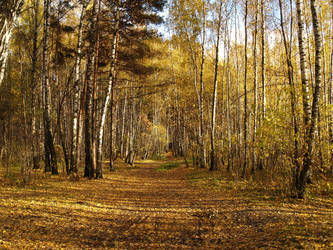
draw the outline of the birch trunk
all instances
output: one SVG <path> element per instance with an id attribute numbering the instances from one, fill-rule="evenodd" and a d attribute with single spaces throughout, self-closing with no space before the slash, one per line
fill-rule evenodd
<path id="1" fill-rule="evenodd" d="M 258 0 L 256 0 L 255 5 L 255 24 L 253 38 L 253 65 L 254 77 L 253 81 L 254 95 L 254 99 L 253 106 L 254 104 L 253 111 L 253 136 L 252 141 L 253 145 L 252 154 L 252 173 L 254 173 L 256 169 L 257 158 L 256 155 L 256 145 L 257 125 L 257 95 L 258 97 L 257 88 L 257 45 L 258 15 Z"/>
<path id="2" fill-rule="evenodd" d="M 53 136 L 51 131 L 50 112 L 50 105 L 49 101 L 50 99 L 49 94 L 50 96 L 49 89 L 50 89 L 49 82 L 49 18 L 50 0 L 44 0 L 44 28 L 43 51 L 43 63 L 42 76 L 43 82 L 42 80 L 43 96 L 43 111 L 44 133 L 44 137 L 45 159 L 45 172 L 51 171 L 53 175 L 54 174 L 58 174 L 56 154 L 54 147 L 53 140 Z"/>
<path id="3" fill-rule="evenodd" d="M 126 82 L 125 91 L 125 95 L 123 107 L 122 118 L 122 122 L 121 139 L 121 149 L 120 147 L 121 152 L 121 154 L 120 152 L 122 158 L 126 158 L 124 157 L 125 147 L 126 145 L 124 141 L 125 129 L 125 122 L 127 106 L 127 93 L 128 81 Z"/>
<path id="4" fill-rule="evenodd" d="M 239 97 L 237 100 L 237 105 L 235 118 L 234 122 L 235 124 L 235 133 L 237 136 L 237 142 L 234 148 L 236 152 L 238 160 L 238 164 L 237 173 L 238 175 L 238 170 L 242 169 L 241 168 L 241 147 L 242 143 L 241 130 L 241 102 Z M 240 80 L 239 82 L 240 75 L 239 54 L 238 49 L 236 46 L 235 56 L 236 54 L 235 58 L 236 76 L 236 96 L 240 96 Z M 237 45 L 238 39 L 238 35 L 239 25 L 237 15 L 237 8 L 235 4 L 235 31 L 236 29 L 235 36 L 235 42 Z"/>
<path id="5" fill-rule="evenodd" d="M 306 62 L 306 58 L 304 46 L 304 19 L 302 11 L 303 9 L 303 0 L 296 0 L 297 21 L 298 29 L 298 38 L 299 54 L 300 64 L 301 76 L 302 88 L 303 108 L 303 112 L 304 112 L 303 116 L 305 128 L 308 128 L 311 115 L 311 107 L 310 100 L 309 87 L 309 83 L 306 74 L 307 67 Z"/>
<path id="6" fill-rule="evenodd" d="M 298 29 L 298 40 L 299 54 L 300 64 L 301 76 L 302 88 L 303 110 L 303 121 L 306 131 L 308 131 L 310 122 L 311 114 L 311 109 L 309 89 L 309 83 L 306 74 L 307 65 L 306 64 L 306 58 L 304 46 L 304 19 L 302 11 L 303 11 L 303 0 L 296 0 L 297 23 Z M 298 191 L 300 191 L 301 187 L 300 176 L 300 169 L 297 169 L 295 176 L 295 184 Z M 305 137 L 309 134 L 305 131 Z M 304 168 L 304 162 L 303 165 Z M 301 193 L 303 192 L 298 192 Z"/>
<path id="7" fill-rule="evenodd" d="M 212 171 L 216 169 L 215 148 L 215 120 L 216 112 L 217 92 L 218 72 L 219 56 L 219 52 L 220 34 L 222 18 L 222 1 L 220 1 L 219 6 L 218 14 L 217 31 L 217 38 L 215 50 L 215 63 L 214 80 L 213 87 L 214 85 L 213 94 L 212 107 L 211 128 L 211 160 L 210 171 Z"/>
<path id="8" fill-rule="evenodd" d="M 298 195 L 299 198 L 303 198 L 305 192 L 306 184 L 309 180 L 313 158 L 313 153 L 315 141 L 315 132 L 317 128 L 319 112 L 319 105 L 321 86 L 321 55 L 322 45 L 318 19 L 316 5 L 317 5 L 315 0 L 310 0 L 311 14 L 312 18 L 313 32 L 315 44 L 315 74 L 314 78 L 315 86 L 313 95 L 311 116 L 310 121 L 310 126 L 307 130 L 305 135 L 306 151 L 304 157 L 303 163 L 303 167 L 301 171 L 299 176 Z"/>
<path id="9" fill-rule="evenodd" d="M 228 156 L 227 171 L 230 172 L 230 171 L 233 167 L 232 160 L 232 148 L 231 129 L 231 107 L 230 103 L 231 81 L 231 76 L 230 57 L 230 31 L 228 31 L 227 60 L 227 106 L 227 123 L 228 143 Z"/>
<path id="10" fill-rule="evenodd" d="M 113 92 L 115 80 L 115 75 L 116 57 L 118 46 L 118 35 L 119 27 L 120 11 L 120 7 L 121 1 L 118 1 L 118 7 L 116 17 L 116 24 L 114 28 L 113 40 L 112 45 L 111 54 L 110 73 L 109 77 L 107 94 L 104 102 L 101 120 L 99 126 L 99 133 L 98 140 L 99 138 L 98 147 L 98 152 L 97 154 L 98 158 L 97 167 L 96 178 L 102 178 L 102 168 L 101 166 L 103 153 L 102 150 L 104 134 L 104 128 L 108 107 L 110 102 L 112 103 L 113 101 L 111 97 L 113 97 Z M 110 169 L 112 169 L 113 168 L 112 163 L 112 141 L 110 141 L 111 147 L 110 156 L 111 154 L 110 161 Z M 111 138 L 109 139 L 113 140 L 112 135 L 112 126 L 111 128 L 111 135 L 110 133 Z M 112 116 L 111 119 L 112 121 Z"/>
<path id="11" fill-rule="evenodd" d="M 4 79 L 6 66 L 7 64 L 9 49 L 9 44 L 14 26 L 24 2 L 24 0 L 15 0 L 8 3 L 7 1 L 3 1 L 0 5 L 1 9 L 4 9 L 4 14 L 3 12 L 0 18 L 0 86 L 1 86 Z"/>
<path id="12" fill-rule="evenodd" d="M 203 17 L 203 32 L 202 36 L 201 53 L 201 58 L 200 79 L 200 92 L 199 113 L 199 117 L 200 123 L 199 132 L 200 152 L 200 167 L 205 169 L 206 165 L 206 154 L 204 138 L 204 132 L 203 111 L 204 108 L 203 103 L 203 97 L 204 87 L 203 76 L 205 57 L 205 48 L 206 28 L 206 24 L 205 1 L 203 1 L 202 11 Z"/>
<path id="13" fill-rule="evenodd" d="M 261 0 L 261 71 L 262 89 L 262 119 L 264 122 L 266 110 L 266 98 L 265 79 L 265 29 L 264 24 L 265 26 L 264 13 L 264 0 Z"/>
<path id="14" fill-rule="evenodd" d="M 82 37 L 83 29 L 82 30 L 83 25 L 83 21 L 85 14 L 87 6 L 87 2 L 84 1 L 81 7 L 81 11 L 79 23 L 78 33 L 77 50 L 77 54 L 75 64 L 75 70 L 74 89 L 73 112 L 73 125 L 71 147 L 71 152 L 70 161 L 71 159 L 70 173 L 78 173 L 78 166 L 77 166 L 79 154 L 78 136 L 79 128 L 79 116 L 80 108 L 79 110 L 80 94 L 80 90 L 81 80 L 80 82 L 81 69 L 80 64 L 81 66 Z"/>
<path id="15" fill-rule="evenodd" d="M 245 40 L 244 59 L 245 63 L 244 68 L 245 66 L 244 73 L 244 143 L 244 160 L 243 164 L 242 177 L 246 177 L 245 176 L 247 165 L 247 132 L 248 134 L 247 127 L 248 123 L 247 118 L 248 118 L 247 109 L 247 63 L 248 59 L 247 54 L 247 25 L 248 5 L 248 0 L 246 0 L 245 3 L 245 15 L 244 20 L 245 36 Z"/>

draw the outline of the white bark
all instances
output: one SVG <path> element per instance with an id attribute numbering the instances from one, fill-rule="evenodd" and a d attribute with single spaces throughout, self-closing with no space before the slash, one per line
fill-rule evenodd
<path id="1" fill-rule="evenodd" d="M 87 3 L 85 3 L 81 5 L 81 10 L 79 26 L 78 34 L 77 49 L 77 53 L 75 65 L 75 69 L 74 90 L 74 99 L 73 103 L 74 105 L 73 110 L 74 108 L 73 119 L 73 129 L 72 131 L 73 135 L 72 139 L 71 156 L 71 165 L 70 172 L 74 172 L 77 173 L 77 166 L 79 155 L 78 151 L 79 151 L 78 139 L 79 115 L 80 110 L 79 109 L 79 104 L 80 100 L 79 96 L 80 92 L 80 84 L 81 66 L 80 68 L 81 62 L 82 39 L 83 28 L 82 30 L 84 16 L 86 11 Z"/>
<path id="2" fill-rule="evenodd" d="M 115 80 L 115 75 L 116 57 L 118 46 L 118 34 L 119 30 L 120 14 L 120 7 L 121 1 L 118 1 L 118 6 L 116 16 L 116 23 L 114 29 L 111 56 L 110 69 L 110 73 L 109 77 L 107 94 L 104 102 L 101 120 L 99 125 L 98 146 L 97 157 L 98 155 L 98 160 L 97 164 L 99 169 L 101 169 L 101 164 L 103 151 L 102 150 L 103 146 L 104 128 L 107 112 L 109 104 L 114 100 L 111 100 L 113 96 L 112 94 L 114 86 Z M 111 156 L 113 152 L 110 152 Z M 111 129 L 111 134 L 112 132 L 112 127 Z M 112 151 L 112 147 L 111 150 Z"/>
<path id="3" fill-rule="evenodd" d="M 1 7 L 6 10 L 5 13 L 0 13 L 0 68 L 0 86 L 1 86 L 4 79 L 6 66 L 7 64 L 9 49 L 9 44 L 14 26 L 17 20 L 19 13 L 24 2 L 24 0 L 16 0 L 9 4 L 5 2 L 1 3 L 0 4 L 1 5 L 8 5 L 6 6 L 0 6 Z"/>
<path id="4" fill-rule="evenodd" d="M 211 171 L 215 170 L 216 166 L 215 151 L 215 120 L 216 112 L 217 92 L 218 73 L 219 55 L 219 51 L 220 35 L 222 19 L 222 1 L 220 1 L 219 6 L 218 14 L 217 31 L 217 37 L 215 51 L 215 63 L 214 80 L 213 87 L 214 85 L 213 94 L 212 107 L 211 128 L 211 164 L 210 169 Z"/>

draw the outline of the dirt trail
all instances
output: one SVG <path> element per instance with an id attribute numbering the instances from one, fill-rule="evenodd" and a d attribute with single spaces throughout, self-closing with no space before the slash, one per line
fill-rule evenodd
<path id="1" fill-rule="evenodd" d="M 0 191 L 0 248 L 39 248 L 43 246 L 50 248 L 116 248 L 124 249 L 132 248 L 149 249 L 182 248 L 216 249 L 255 248 L 308 247 L 318 246 L 331 247 L 333 240 L 332 232 L 333 224 L 332 208 L 323 207 L 301 207 L 297 205 L 259 202 L 250 202 L 237 196 L 231 196 L 224 193 L 194 186 L 189 182 L 187 175 L 191 170 L 181 167 L 165 171 L 155 170 L 162 162 L 144 162 L 136 164 L 135 168 L 122 167 L 118 171 L 106 174 L 104 180 L 81 180 L 77 182 L 54 178 L 46 184 L 32 188 L 16 189 L 4 187 Z M 319 223 L 321 228 L 307 237 L 307 223 Z"/>

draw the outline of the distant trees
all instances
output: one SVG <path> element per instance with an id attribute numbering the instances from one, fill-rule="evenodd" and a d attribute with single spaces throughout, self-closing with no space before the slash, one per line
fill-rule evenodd
<path id="1" fill-rule="evenodd" d="M 219 66 L 223 69 L 217 82 L 222 85 L 221 92 L 217 92 L 217 115 L 214 119 L 214 111 L 203 116 L 204 127 L 211 133 L 211 145 L 205 144 L 205 151 L 210 152 L 205 161 L 214 166 L 215 152 L 221 160 L 216 165 L 222 167 L 227 159 L 229 171 L 234 166 L 234 172 L 245 177 L 249 174 L 248 169 L 249 160 L 253 161 L 251 174 L 268 167 L 268 171 L 281 171 L 273 167 L 279 163 L 287 167 L 286 157 L 292 160 L 290 176 L 298 197 L 303 197 L 306 183 L 310 178 L 314 166 L 315 168 L 318 152 L 321 162 L 326 162 L 326 167 L 330 166 L 330 150 L 323 159 L 324 145 L 322 127 L 317 128 L 320 111 L 325 113 L 320 100 L 332 92 L 320 95 L 320 85 L 324 84 L 323 78 L 331 73 L 320 70 L 330 62 L 323 63 L 322 46 L 331 46 L 321 40 L 321 35 L 329 34 L 328 30 L 319 29 L 321 20 L 330 18 L 329 12 L 321 19 L 316 18 L 321 8 L 333 9 L 322 3 L 309 0 L 309 5 L 303 6 L 303 1 L 296 1 L 296 12 L 293 8 L 293 2 L 280 0 L 277 4 L 281 7 L 277 15 L 270 10 L 275 8 L 277 3 L 262 1 L 245 1 L 244 13 L 238 14 L 242 1 L 223 1 L 227 11 L 234 17 L 234 22 L 224 22 L 222 27 L 234 33 L 230 50 L 226 41 L 221 50 L 226 53 L 219 62 Z M 193 80 L 196 85 L 199 66 L 201 61 L 197 51 L 201 44 L 198 34 L 203 31 L 200 21 L 196 19 L 194 13 L 201 13 L 201 7 L 194 2 L 180 1 L 173 3 L 171 10 L 174 32 L 178 37 L 172 37 L 174 54 L 178 50 L 188 50 L 188 61 L 183 62 L 182 71 L 178 71 L 174 74 L 187 75 L 191 72 L 185 65 L 193 65 Z M 215 106 L 214 95 L 210 100 L 208 93 L 215 93 L 216 82 L 214 73 L 217 67 L 211 58 L 217 58 L 216 46 L 211 38 L 206 45 L 207 49 L 204 76 L 205 89 L 202 102 L 214 110 Z M 305 35 L 303 16 L 311 12 L 312 24 L 313 35 Z M 307 71 L 307 64 L 315 68 L 313 90 L 308 81 L 311 72 Z M 298 44 L 295 44 L 293 37 L 295 15 L 297 19 Z M 212 9 L 219 1 L 207 2 L 207 13 L 213 13 Z M 280 21 L 281 35 L 277 33 L 271 23 Z M 209 128 L 207 121 L 216 119 L 217 136 L 213 138 L 215 127 L 214 122 Z M 199 154 L 196 147 L 191 146 L 194 163 Z M 184 129 L 189 134 L 200 130 L 188 125 Z M 211 30 L 218 22 L 207 16 L 207 23 L 211 22 L 215 25 L 206 25 Z M 253 54 L 248 54 L 248 44 L 251 40 L 253 45 Z M 325 138 L 329 141 L 331 128 L 329 124 Z M 293 149 L 291 154 L 285 150 L 285 142 Z M 302 107 L 303 124 L 300 124 L 299 113 Z M 191 117 L 192 123 L 199 122 L 200 118 Z M 248 22 L 243 25 L 239 25 L 241 17 Z M 313 60 L 307 56 L 308 53 L 316 55 Z M 301 107 L 298 100 L 301 95 L 303 102 Z M 282 105 L 282 100 L 288 100 L 288 105 Z M 179 85 L 186 80 L 179 77 Z M 199 96 L 195 88 L 192 94 Z M 186 101 L 194 101 L 183 95 Z M 299 63 L 294 59 L 299 54 Z M 230 67 L 229 51 L 232 57 Z M 200 149 L 200 140 L 196 145 Z M 321 131 L 319 138 L 316 131 Z M 239 29 L 244 26 L 244 32 Z M 244 75 L 239 75 L 243 69 Z M 298 47 L 299 53 L 294 49 Z M 227 40 L 228 36 L 222 39 Z M 280 50 L 281 45 L 284 49 Z"/>

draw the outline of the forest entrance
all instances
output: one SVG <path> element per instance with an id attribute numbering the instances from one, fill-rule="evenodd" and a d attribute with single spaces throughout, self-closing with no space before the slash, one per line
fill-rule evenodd
<path id="1" fill-rule="evenodd" d="M 258 247 L 269 248 L 330 247 L 333 243 L 332 226 L 333 218 L 332 203 L 309 201 L 305 203 L 275 201 L 264 197 L 255 196 L 253 191 L 237 190 L 235 183 L 217 176 L 208 178 L 208 170 L 197 170 L 187 168 L 181 159 L 172 159 L 168 161 L 138 161 L 133 168 L 116 160 L 116 171 L 112 172 L 105 171 L 104 179 L 86 181 L 84 178 L 70 181 L 67 177 L 55 176 L 48 178 L 36 175 L 36 183 L 22 188 L 5 185 L 0 188 L 0 247 L 5 249 L 38 247 L 57 248 L 118 248 L 122 249 L 137 248 L 146 249 L 169 248 L 254 248 Z M 207 178 L 210 184 L 206 185 Z"/>

